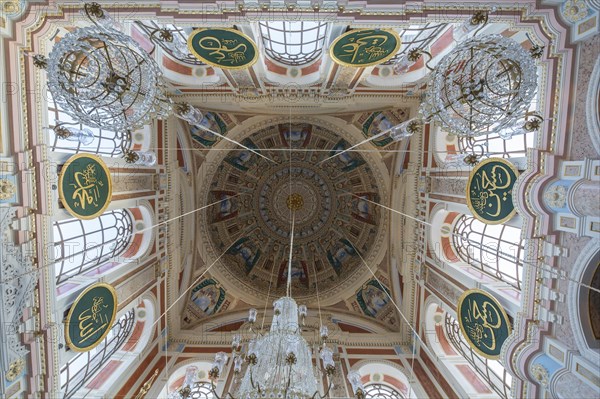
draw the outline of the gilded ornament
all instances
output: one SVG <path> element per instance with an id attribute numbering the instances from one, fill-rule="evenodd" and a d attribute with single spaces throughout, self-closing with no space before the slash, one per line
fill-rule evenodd
<path id="1" fill-rule="evenodd" d="M 567 187 L 562 185 L 556 185 L 549 188 L 544 194 L 544 200 L 547 205 L 552 208 L 561 208 L 565 207 L 567 199 Z"/>
<path id="2" fill-rule="evenodd" d="M 535 380 L 539 382 L 542 386 L 547 386 L 549 382 L 549 373 L 546 367 L 538 363 L 536 363 L 532 365 L 530 370 L 532 375 Z"/>
<path id="3" fill-rule="evenodd" d="M 6 179 L 0 179 L 0 200 L 6 200 L 12 197 L 16 194 L 16 187 L 13 182 L 10 181 Z"/>
<path id="4" fill-rule="evenodd" d="M 580 21 L 588 16 L 589 12 L 584 0 L 567 0 L 563 6 L 563 10 L 562 14 L 565 19 L 569 22 L 574 23 Z"/>
<path id="5" fill-rule="evenodd" d="M 6 380 L 10 382 L 15 381 L 17 377 L 21 374 L 24 368 L 25 363 L 23 359 L 19 358 L 14 361 L 9 365 L 9 369 L 5 376 Z"/>

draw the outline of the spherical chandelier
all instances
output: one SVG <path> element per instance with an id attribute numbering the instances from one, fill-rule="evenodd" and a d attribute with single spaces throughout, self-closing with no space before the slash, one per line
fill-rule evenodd
<path id="1" fill-rule="evenodd" d="M 428 120 L 439 123 L 443 129 L 460 136 L 477 136 L 499 132 L 506 128 L 514 125 L 516 120 L 525 117 L 532 99 L 536 93 L 537 85 L 536 66 L 532 56 L 534 53 L 529 54 L 516 42 L 500 35 L 485 35 L 465 40 L 444 57 L 436 67 L 426 90 L 426 95 L 419 112 Z"/>
<path id="2" fill-rule="evenodd" d="M 150 55 L 144 51 L 136 41 L 114 28 L 114 24 L 106 23 L 113 20 L 95 3 L 85 4 L 85 13 L 95 25 L 77 29 L 68 33 L 54 46 L 47 59 L 41 60 L 38 56 L 36 65 L 45 67 L 47 71 L 49 89 L 55 102 L 60 107 L 78 121 L 88 126 L 115 131 L 123 131 L 130 130 L 148 123 L 151 118 L 163 118 L 171 111 L 171 100 L 166 97 L 160 68 Z"/>

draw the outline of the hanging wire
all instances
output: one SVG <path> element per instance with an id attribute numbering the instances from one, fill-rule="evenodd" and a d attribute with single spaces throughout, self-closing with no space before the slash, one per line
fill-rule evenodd
<path id="1" fill-rule="evenodd" d="M 138 230 L 134 232 L 129 233 L 123 236 L 122 239 L 125 239 L 135 235 L 141 233 L 148 231 L 160 226 L 194 213 L 208 208 L 212 206 L 220 203 L 224 201 L 238 196 L 242 193 L 228 196 L 228 197 L 193 210 L 148 227 L 143 229 Z M 31 271 L 14 276 L 9 279 L 0 281 L 0 283 L 6 283 L 30 274 L 38 273 L 38 272 L 63 261 L 62 259 L 58 261 L 54 261 L 47 264 L 42 267 L 39 267 Z M 105 260 L 105 262 L 109 262 L 121 256 L 119 254 Z"/>
<path id="2" fill-rule="evenodd" d="M 293 239 L 295 220 L 295 212 L 293 211 L 291 202 L 289 202 L 288 205 L 291 222 L 290 237 L 289 259 L 288 262 L 288 271 L 286 292 L 288 297 L 291 297 L 291 265 L 292 261 Z M 289 107 L 288 124 L 288 143 L 290 152 L 289 155 L 289 167 L 288 186 L 289 190 L 288 195 L 288 202 L 292 195 L 292 152 L 291 154 L 292 146 L 292 132 L 291 111 L 291 107 Z"/>
<path id="3" fill-rule="evenodd" d="M 415 337 L 420 341 L 425 348 L 428 348 L 415 329 L 398 306 L 387 290 L 383 289 L 386 294 L 402 318 L 408 326 L 412 332 Z M 375 273 L 362 256 L 358 248 L 353 243 L 349 241 L 356 253 L 372 275 L 381 287 L 385 287 Z M 412 354 L 411 375 L 411 379 L 414 378 L 414 360 L 416 348 L 413 343 Z"/>
<path id="4" fill-rule="evenodd" d="M 600 293 L 600 289 L 591 286 L 579 281 L 566 276 L 557 271 L 539 266 L 538 264 L 529 262 L 523 259 L 524 260 L 520 260 L 523 264 L 553 274 L 559 279 L 568 280 L 586 288 Z M 409 218 L 429 227 L 434 227 L 431 223 L 425 221 L 403 213 L 379 203 L 370 200 L 366 198 L 361 198 L 368 202 L 398 214 Z M 451 231 L 450 234 L 478 247 L 481 249 L 481 243 L 475 242 L 461 235 Z M 346 193 L 360 198 L 360 197 L 353 193 L 346 191 Z M 499 252 L 504 255 L 510 255 L 503 252 Z M 509 243 L 515 246 L 519 246 L 514 243 Z M 512 257 L 516 260 L 516 258 Z"/>
<path id="5" fill-rule="evenodd" d="M 269 280 L 269 286 L 267 296 L 265 300 L 265 305 L 264 307 L 262 321 L 260 331 L 263 331 L 266 316 L 266 312 L 270 296 L 271 289 L 272 285 L 272 281 L 276 264 L 274 261 L 271 270 L 271 272 Z"/>
<path id="6" fill-rule="evenodd" d="M 318 285 L 318 280 L 316 266 L 314 261 L 313 263 L 313 267 L 315 278 L 315 283 L 317 300 L 318 310 L 320 325 L 321 326 L 323 326 L 322 319 L 321 308 L 319 292 Z"/>

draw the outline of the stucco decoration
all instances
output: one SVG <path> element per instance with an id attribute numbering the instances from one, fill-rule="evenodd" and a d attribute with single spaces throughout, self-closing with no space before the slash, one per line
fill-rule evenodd
<path id="1" fill-rule="evenodd" d="M 0 208 L 0 240 L 2 244 L 2 250 L 0 254 L 0 304 L 0 323 L 3 327 L 3 332 L 0 336 L 0 371 L 7 374 L 14 369 L 14 363 L 25 356 L 28 352 L 27 348 L 21 343 L 21 329 L 23 310 L 32 301 L 33 291 L 37 277 L 33 266 L 31 257 L 26 255 L 30 249 L 29 247 L 30 241 L 19 245 L 15 245 L 10 225 L 15 220 L 16 208 Z"/>
<path id="2" fill-rule="evenodd" d="M 6 200 L 14 196 L 16 192 L 16 187 L 13 182 L 10 181 L 6 179 L 0 179 L 0 200 Z"/>
<path id="3" fill-rule="evenodd" d="M 588 131 L 595 149 L 598 154 L 600 154 L 600 112 L 598 112 L 600 105 L 600 58 L 597 58 L 590 78 L 586 101 L 586 112 L 585 112 Z"/>
<path id="4" fill-rule="evenodd" d="M 369 201 L 379 202 L 382 197 L 376 176 L 367 160 L 357 152 L 347 152 L 326 162 L 318 162 L 351 145 L 330 129 L 308 123 L 272 123 L 243 139 L 242 144 L 259 152 L 275 161 L 270 162 L 249 151 L 237 148 L 223 154 L 221 161 L 212 170 L 212 178 L 204 193 L 205 203 L 222 202 L 207 209 L 201 222 L 210 238 L 210 247 L 215 255 L 223 254 L 216 275 L 227 290 L 248 292 L 257 304 L 268 291 L 273 296 L 285 295 L 285 286 L 292 214 L 295 214 L 295 230 L 292 269 L 292 293 L 301 303 L 316 299 L 316 277 L 321 300 L 335 296 L 335 289 L 354 277 L 364 269 L 360 256 L 368 259 L 382 230 L 381 211 Z"/>
<path id="5" fill-rule="evenodd" d="M 536 363 L 531 366 L 530 370 L 531 374 L 535 380 L 539 382 L 542 386 L 547 386 L 549 382 L 549 373 L 547 369 L 542 365 L 538 363 Z"/>

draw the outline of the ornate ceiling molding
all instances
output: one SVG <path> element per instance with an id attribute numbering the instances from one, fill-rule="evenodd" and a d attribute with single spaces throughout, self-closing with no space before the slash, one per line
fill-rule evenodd
<path id="1" fill-rule="evenodd" d="M 342 277 L 343 283 L 333 285 L 326 290 L 326 298 L 322 297 L 321 302 L 323 306 L 330 305 L 354 294 L 357 289 L 367 280 L 371 277 L 371 272 L 356 258 L 355 265 L 349 273 L 345 269 Z M 226 156 L 227 151 L 210 151 L 199 171 L 197 187 L 201 187 L 197 193 L 199 205 L 215 202 L 211 195 L 211 182 L 218 172 L 222 173 L 222 163 Z M 267 292 L 259 292 L 248 284 L 232 284 L 235 280 L 239 281 L 240 277 L 234 273 L 220 260 L 210 271 L 228 290 L 235 287 L 236 293 L 244 302 L 262 304 L 267 297 Z M 351 144 L 360 141 L 362 135 L 358 129 L 336 118 L 296 117 L 291 119 L 292 124 L 309 124 L 324 131 L 329 131 L 340 138 L 344 138 Z M 279 125 L 286 125 L 291 122 L 289 117 L 256 117 L 233 129 L 228 136 L 239 141 L 265 129 Z M 378 194 L 380 199 L 387 199 L 389 195 L 389 184 L 388 173 L 379 156 L 372 153 L 363 153 L 362 157 L 367 163 L 368 172 L 372 174 L 372 178 L 378 185 Z M 365 260 L 371 268 L 380 264 L 387 249 L 387 241 L 384 237 L 387 233 L 389 220 L 380 216 L 375 237 L 370 240 L 372 247 L 366 254 Z M 217 250 L 210 238 L 211 234 L 208 221 L 199 216 L 200 235 L 203 249 L 202 255 L 206 264 L 210 265 L 214 263 L 224 250 Z M 304 296 L 300 295 L 300 299 L 309 303 L 316 302 L 316 296 L 310 295 Z M 235 148 L 231 143 L 221 142 L 218 146 L 221 150 Z M 308 276 L 314 276 L 312 268 L 308 268 Z M 227 242 L 226 245 L 230 245 L 234 242 Z M 272 290 L 271 296 L 276 295 Z"/>

